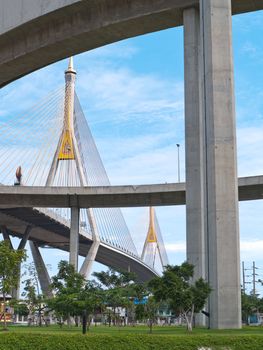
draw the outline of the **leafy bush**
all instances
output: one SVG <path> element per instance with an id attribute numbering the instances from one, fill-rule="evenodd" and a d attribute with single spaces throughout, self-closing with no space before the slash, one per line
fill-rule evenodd
<path id="1" fill-rule="evenodd" d="M 263 346 L 263 336 L 259 335 L 252 335 L 246 336 L 240 335 L 236 336 L 214 335 L 202 335 L 198 336 L 190 335 L 169 336 L 149 335 L 122 335 L 116 336 L 99 334 L 95 335 L 91 334 L 85 336 L 73 334 L 54 334 L 32 333 L 4 333 L 0 335 L 0 350 L 54 350 L 117 350 L 157 350 L 161 349 L 170 350 L 196 350 L 202 347 L 206 348 L 210 348 L 214 350 L 223 350 L 227 349 L 232 350 L 262 350 Z"/>

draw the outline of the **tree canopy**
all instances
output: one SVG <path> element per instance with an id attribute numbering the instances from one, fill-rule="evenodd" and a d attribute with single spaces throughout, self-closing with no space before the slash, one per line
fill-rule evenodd
<path id="1" fill-rule="evenodd" d="M 19 266 L 26 258 L 26 254 L 24 250 L 13 250 L 8 241 L 1 241 L 0 244 L 0 292 L 3 296 L 4 322 L 4 328 L 6 328 L 6 296 L 10 294 L 12 290 L 17 288 L 19 282 L 20 274 L 20 270 Z"/>
<path id="2" fill-rule="evenodd" d="M 51 287 L 54 292 L 54 297 L 48 300 L 48 306 L 56 312 L 57 318 L 61 320 L 61 324 L 70 317 L 87 315 L 89 317 L 102 305 L 101 289 L 95 281 L 86 281 L 82 275 L 76 272 L 74 266 L 65 261 L 61 261 L 58 266 L 59 271 L 57 275 L 53 277 Z"/>
<path id="3" fill-rule="evenodd" d="M 181 266 L 174 266 L 170 265 L 166 266 L 165 270 L 162 277 L 157 277 L 151 280 L 149 284 L 154 296 L 157 301 L 166 301 L 173 312 L 178 315 L 183 315 L 187 323 L 187 329 L 191 331 L 194 313 L 202 310 L 211 291 L 209 284 L 201 278 L 193 282 L 194 266 L 185 261 Z"/>

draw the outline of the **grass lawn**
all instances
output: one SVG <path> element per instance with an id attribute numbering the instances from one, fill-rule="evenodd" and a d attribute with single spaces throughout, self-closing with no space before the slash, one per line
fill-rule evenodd
<path id="1" fill-rule="evenodd" d="M 246 326 L 239 330 L 234 329 L 222 330 L 212 330 L 205 328 L 194 328 L 192 333 L 188 333 L 185 327 L 173 326 L 154 326 L 152 336 L 164 335 L 165 336 L 183 336 L 187 335 L 192 336 L 215 335 L 225 335 L 223 336 L 232 335 L 238 336 L 249 335 L 258 335 L 263 336 L 263 327 L 259 326 L 258 327 Z M 10 332 L 21 333 L 46 333 L 51 334 L 55 333 L 70 334 L 76 334 L 81 333 L 82 329 L 81 327 L 69 326 L 64 325 L 62 328 L 56 325 L 48 326 L 49 327 L 44 326 L 40 327 L 34 326 L 29 327 L 25 325 L 21 326 L 20 325 L 16 326 L 11 325 L 7 327 Z M 116 336 L 127 334 L 149 334 L 149 328 L 145 326 L 134 326 L 136 327 L 128 326 L 124 327 L 110 326 L 94 326 L 94 325 L 90 327 L 88 334 L 104 334 Z"/>
<path id="2" fill-rule="evenodd" d="M 154 327 L 152 336 L 149 332 L 148 328 L 144 326 L 128 327 L 120 327 L 92 326 L 86 336 L 81 335 L 81 328 L 63 326 L 62 330 L 59 326 L 40 327 L 16 326 L 9 326 L 9 332 L 0 332 L 0 350 L 52 350 L 85 350 L 145 350 L 196 350 L 202 348 L 216 350 L 263 350 L 263 327 L 246 327 L 240 330 L 210 330 L 203 328 L 195 328 L 191 334 L 187 334 L 185 328 L 172 326 Z"/>

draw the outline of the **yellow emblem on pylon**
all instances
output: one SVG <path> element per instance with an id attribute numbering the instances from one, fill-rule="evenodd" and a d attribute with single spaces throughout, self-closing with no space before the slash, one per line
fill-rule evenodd
<path id="1" fill-rule="evenodd" d="M 147 243 L 153 243 L 157 242 L 157 237 L 155 232 L 154 227 L 150 226 L 148 231 L 147 238 Z"/>
<path id="2" fill-rule="evenodd" d="M 146 240 L 147 243 L 156 243 L 157 241 L 157 237 L 155 229 L 154 220 L 154 208 L 152 207 L 150 207 L 150 218 L 149 227 Z"/>
<path id="3" fill-rule="evenodd" d="M 60 148 L 58 158 L 58 160 L 71 160 L 75 159 L 74 151 L 73 146 L 73 142 L 71 133 L 69 130 L 65 130 L 63 134 Z"/>

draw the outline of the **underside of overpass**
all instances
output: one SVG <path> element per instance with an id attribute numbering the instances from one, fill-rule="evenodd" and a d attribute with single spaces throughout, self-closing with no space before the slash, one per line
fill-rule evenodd
<path id="1" fill-rule="evenodd" d="M 136 36 L 181 25 L 183 24 L 183 9 L 199 6 L 199 0 L 91 0 L 87 1 L 67 0 L 55 0 L 51 2 L 40 0 L 23 1 L 19 0 L 3 0 L 0 4 L 0 69 L 1 73 L 0 82 L 1 87 L 20 77 L 64 58 L 114 42 Z M 263 9 L 263 0 L 232 0 L 232 13 L 236 14 Z"/>
<path id="2" fill-rule="evenodd" d="M 29 239 L 34 242 L 40 247 L 48 247 L 60 249 L 69 252 L 70 246 L 70 229 L 69 225 L 58 220 L 51 211 L 45 212 L 32 208 L 23 208 L 18 208 L 0 209 L 0 220 L 1 226 L 7 227 L 9 235 L 16 237 L 23 238 L 26 227 L 31 226 L 32 228 Z M 96 261 L 112 268 L 135 272 L 138 277 L 139 281 L 147 281 L 156 275 L 155 271 L 150 269 L 148 265 L 144 264 L 138 257 L 132 256 L 128 252 L 122 251 L 120 254 L 120 247 L 115 248 L 105 242 L 101 242 L 98 251 L 96 258 Z M 80 231 L 79 240 L 79 255 L 85 257 L 87 256 L 92 243 L 92 238 L 83 231 Z"/>

